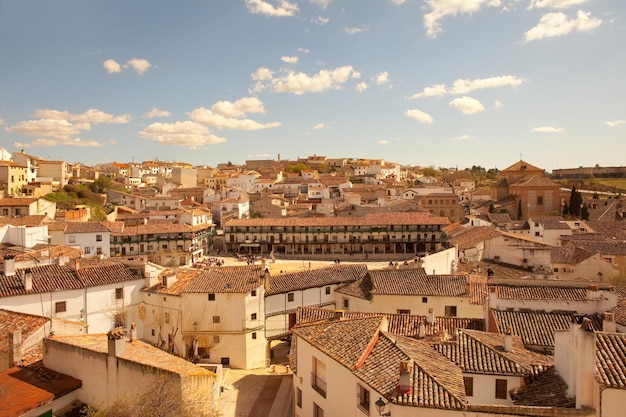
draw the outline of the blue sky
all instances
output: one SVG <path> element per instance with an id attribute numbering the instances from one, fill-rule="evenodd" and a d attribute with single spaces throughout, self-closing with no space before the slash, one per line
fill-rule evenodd
<path id="1" fill-rule="evenodd" d="M 48 159 L 89 164 L 144 160 L 183 161 L 198 165 L 261 159 L 291 159 L 316 154 L 331 157 L 378 158 L 409 165 L 465 168 L 474 165 L 502 169 L 522 159 L 548 170 L 585 165 L 622 166 L 626 147 L 626 2 L 619 0 L 332 0 L 88 1 L 0 0 L 0 146 L 11 152 L 21 150 Z"/>

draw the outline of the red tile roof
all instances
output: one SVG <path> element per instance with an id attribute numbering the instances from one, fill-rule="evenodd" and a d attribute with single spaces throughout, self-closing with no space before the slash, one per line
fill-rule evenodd
<path id="1" fill-rule="evenodd" d="M 257 226 L 265 227 L 290 226 L 341 226 L 345 225 L 349 226 L 394 225 L 446 225 L 450 223 L 449 219 L 445 217 L 438 217 L 426 212 L 406 212 L 396 213 L 378 213 L 368 214 L 362 217 L 350 217 L 346 216 L 336 217 L 294 218 L 233 219 L 227 222 L 226 227 Z"/>
<path id="2" fill-rule="evenodd" d="M 362 278 L 367 274 L 367 265 L 332 265 L 332 266 L 302 271 L 278 274 L 271 276 L 269 283 L 269 288 L 266 288 L 265 296 L 312 288 L 320 287 L 328 285 L 353 282 Z"/>
<path id="3" fill-rule="evenodd" d="M 595 332 L 596 342 L 596 377 L 600 383 L 606 387 L 621 389 L 626 389 L 626 334 L 620 333 L 605 333 Z"/>
<path id="4" fill-rule="evenodd" d="M 82 385 L 81 381 L 64 374 L 59 373 L 43 367 L 27 367 L 25 368 L 12 368 L 0 373 L 0 388 L 3 398 L 0 408 L 0 417 L 7 417 L 20 416 L 80 388 Z"/>
<path id="5" fill-rule="evenodd" d="M 257 288 L 263 284 L 263 277 L 264 271 L 262 267 L 258 265 L 251 265 L 247 266 L 234 266 L 212 267 L 201 271 L 197 276 L 182 292 L 185 293 L 245 293 Z"/>

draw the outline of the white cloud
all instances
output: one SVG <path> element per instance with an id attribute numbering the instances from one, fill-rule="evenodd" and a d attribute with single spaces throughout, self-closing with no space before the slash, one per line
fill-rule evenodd
<path id="1" fill-rule="evenodd" d="M 390 142 L 387 140 L 381 140 L 377 143 L 379 144 L 382 145 L 386 145 Z"/>
<path id="2" fill-rule="evenodd" d="M 376 74 L 375 79 L 377 85 L 382 85 L 388 82 L 389 82 L 389 75 L 387 71 L 385 71 L 378 74 Z"/>
<path id="3" fill-rule="evenodd" d="M 273 5 L 263 0 L 246 0 L 246 5 L 251 14 L 262 14 L 270 16 L 282 17 L 289 16 L 294 16 L 299 10 L 298 6 L 285 0 L 278 0 L 276 6 Z"/>
<path id="4" fill-rule="evenodd" d="M 127 114 L 116 116 L 103 112 L 97 109 L 89 109 L 81 114 L 72 114 L 66 111 L 62 111 L 47 109 L 37 109 L 32 116 L 41 119 L 62 120 L 79 123 L 88 124 L 98 124 L 102 123 L 115 124 L 124 124 L 130 122 L 132 118 Z M 81 130 L 90 130 L 88 128 Z"/>
<path id="5" fill-rule="evenodd" d="M 148 69 L 152 67 L 152 64 L 148 61 L 144 59 L 134 58 L 132 58 L 126 62 L 125 67 L 124 65 L 125 68 L 130 67 L 136 71 L 139 75 L 143 75 Z"/>
<path id="6" fill-rule="evenodd" d="M 615 127 L 622 124 L 626 124 L 626 120 L 613 120 L 615 121 L 610 121 L 604 122 L 610 127 Z"/>
<path id="7" fill-rule="evenodd" d="M 390 2 L 398 5 L 402 5 L 405 1 L 406 0 L 390 0 Z"/>
<path id="8" fill-rule="evenodd" d="M 220 129 L 241 130 L 261 130 L 263 129 L 279 127 L 282 123 L 278 122 L 273 122 L 262 124 L 250 119 L 242 119 L 225 116 L 214 112 L 203 107 L 193 110 L 190 114 L 191 119 L 195 122 Z"/>
<path id="9" fill-rule="evenodd" d="M 304 54 L 306 54 L 310 53 L 310 50 L 305 48 L 297 48 L 298 52 L 300 52 Z"/>
<path id="10" fill-rule="evenodd" d="M 330 128 L 329 126 L 324 123 L 319 123 L 314 126 L 313 125 L 313 130 L 318 130 Z"/>
<path id="11" fill-rule="evenodd" d="M 502 101 L 496 100 L 495 99 L 493 107 L 497 109 L 502 107 L 503 105 Z"/>
<path id="12" fill-rule="evenodd" d="M 473 139 L 473 136 L 467 135 L 462 135 L 460 136 L 454 137 L 453 140 L 459 140 L 461 141 L 466 140 Z"/>
<path id="13" fill-rule="evenodd" d="M 267 90 L 275 92 L 286 92 L 298 95 L 309 93 L 320 92 L 340 89 L 348 80 L 360 78 L 360 73 L 351 66 L 344 66 L 329 70 L 321 70 L 316 74 L 310 75 L 300 72 L 296 72 L 292 70 L 284 70 L 284 75 L 268 78 L 267 77 L 261 78 L 257 76 L 258 81 L 254 86 L 253 91 L 257 91 Z M 258 76 L 259 70 L 253 76 L 253 80 L 257 74 Z M 262 72 L 266 76 L 269 70 Z"/>
<path id="14" fill-rule="evenodd" d="M 155 107 L 154 106 L 151 110 L 142 116 L 144 118 L 148 118 L 148 119 L 160 117 L 167 117 L 171 115 L 170 111 L 165 110 L 161 110 Z"/>
<path id="15" fill-rule="evenodd" d="M 268 80 L 272 79 L 274 72 L 269 69 L 265 67 L 259 67 L 252 75 L 252 79 L 256 81 L 261 81 Z"/>
<path id="16" fill-rule="evenodd" d="M 417 99 L 435 96 L 443 96 L 447 94 L 454 95 L 464 94 L 482 89 L 497 88 L 509 86 L 514 88 L 518 87 L 527 80 L 511 75 L 499 76 L 472 80 L 464 79 L 458 79 L 454 81 L 452 86 L 448 88 L 443 84 L 436 84 L 429 87 L 425 87 L 422 91 L 409 97 L 409 99 Z"/>
<path id="17" fill-rule="evenodd" d="M 59 139 L 67 139 L 80 133 L 81 129 L 66 120 L 44 119 L 34 120 L 22 121 L 12 126 L 5 127 L 5 131 L 8 133 L 19 133 L 30 136 L 39 137 L 43 137 Z"/>
<path id="18" fill-rule="evenodd" d="M 430 87 L 425 87 L 422 92 L 413 95 L 408 98 L 411 99 L 417 99 L 430 97 L 435 96 L 442 96 L 446 94 L 447 90 L 444 84 L 437 84 Z"/>
<path id="19" fill-rule="evenodd" d="M 154 123 L 139 132 L 140 137 L 148 139 L 160 144 L 175 146 L 189 147 L 191 149 L 199 149 L 206 145 L 222 143 L 227 139 L 214 135 L 207 127 L 192 121 L 182 121 L 184 122 L 166 123 Z"/>
<path id="20" fill-rule="evenodd" d="M 264 104 L 257 97 L 244 97 L 234 102 L 224 101 L 218 101 L 211 107 L 211 111 L 216 114 L 228 117 L 239 117 L 243 116 L 247 113 L 254 113 L 265 114 Z"/>
<path id="21" fill-rule="evenodd" d="M 114 60 L 113 59 L 109 59 L 105 61 L 104 61 L 102 65 L 105 70 L 110 74 L 115 73 L 120 73 L 121 71 L 121 65 Z"/>
<path id="22" fill-rule="evenodd" d="M 352 27 L 348 28 L 345 28 L 344 31 L 347 35 L 353 35 L 369 31 L 369 28 L 367 27 Z"/>
<path id="23" fill-rule="evenodd" d="M 308 0 L 311 2 L 309 3 L 315 4 L 319 6 L 324 9 L 333 1 L 331 0 Z"/>
<path id="24" fill-rule="evenodd" d="M 430 11 L 424 14 L 423 20 L 426 31 L 428 37 L 434 38 L 442 31 L 440 21 L 444 17 L 450 15 L 467 14 L 471 14 L 479 10 L 484 7 L 497 7 L 501 5 L 501 0 L 425 0 L 425 4 L 422 8 Z"/>
<path id="25" fill-rule="evenodd" d="M 591 17 L 591 13 L 578 10 L 576 18 L 570 18 L 562 12 L 553 13 L 549 13 L 541 17 L 539 24 L 525 33 L 525 42 L 529 42 L 546 38 L 566 35 L 573 32 L 589 32 L 602 25 L 602 20 L 597 18 Z"/>
<path id="26" fill-rule="evenodd" d="M 454 99 L 448 103 L 450 107 L 455 108 L 459 110 L 464 114 L 474 114 L 483 111 L 484 107 L 480 101 L 471 97 L 463 96 L 464 97 Z"/>
<path id="27" fill-rule="evenodd" d="M 532 129 L 531 131 L 537 133 L 560 133 L 564 131 L 564 128 L 560 128 L 549 126 L 540 126 L 542 127 L 537 127 Z"/>
<path id="28" fill-rule="evenodd" d="M 4 121 L 1 117 L 0 119 L 0 125 L 3 125 L 4 123 Z"/>
<path id="29" fill-rule="evenodd" d="M 483 89 L 504 87 L 505 86 L 510 86 L 516 88 L 524 82 L 524 79 L 509 75 L 504 76 L 500 76 L 481 79 L 470 80 L 464 79 L 456 79 L 450 91 L 451 94 L 465 94 L 474 91 Z"/>
<path id="30" fill-rule="evenodd" d="M 281 61 L 286 62 L 284 63 L 289 63 L 293 64 L 298 62 L 298 57 L 296 56 L 283 56 L 282 58 L 281 56 Z"/>
<path id="31" fill-rule="evenodd" d="M 325 26 L 330 20 L 330 18 L 323 16 L 318 16 L 310 21 L 320 26 Z"/>
<path id="32" fill-rule="evenodd" d="M 362 92 L 364 91 L 369 87 L 367 83 L 362 81 L 362 82 L 357 83 L 355 90 L 358 92 Z"/>
<path id="33" fill-rule="evenodd" d="M 416 120 L 422 123 L 429 124 L 433 124 L 434 120 L 431 115 L 420 110 L 416 109 L 411 109 L 404 112 L 405 116 Z"/>
<path id="34" fill-rule="evenodd" d="M 40 138 L 28 143 L 18 142 L 13 142 L 14 147 L 24 148 L 47 147 L 65 146 L 84 147 L 100 147 L 105 146 L 97 141 L 85 141 L 79 138 L 53 139 Z"/>
<path id="35" fill-rule="evenodd" d="M 537 8 L 545 8 L 562 9 L 581 4 L 585 3 L 590 0 L 531 0 L 530 4 L 528 8 L 530 9 Z"/>

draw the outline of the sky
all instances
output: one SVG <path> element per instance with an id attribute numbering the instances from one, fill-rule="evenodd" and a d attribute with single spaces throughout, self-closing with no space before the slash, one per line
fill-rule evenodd
<path id="1" fill-rule="evenodd" d="M 43 158 L 92 165 L 109 162 L 182 161 L 196 165 L 239 164 L 258 159 L 292 160 L 313 155 L 353 158 L 378 158 L 405 165 L 465 168 L 475 166 L 504 169 L 521 159 L 547 170 L 583 166 L 623 166 L 626 155 L 626 4 L 623 0 L 137 0 L 78 1 L 0 0 L 0 146 L 11 152 L 20 151 Z"/>

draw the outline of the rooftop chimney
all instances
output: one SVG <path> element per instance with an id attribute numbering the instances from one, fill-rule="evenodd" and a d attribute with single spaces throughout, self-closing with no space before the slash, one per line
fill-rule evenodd
<path id="1" fill-rule="evenodd" d="M 399 364 L 399 383 L 396 389 L 396 393 L 401 395 L 402 394 L 410 394 L 412 391 L 411 378 L 411 374 L 410 370 L 411 366 L 411 361 L 401 361 Z"/>
<path id="2" fill-rule="evenodd" d="M 8 332 L 8 340 L 9 344 L 8 349 L 8 361 L 9 369 L 19 364 L 22 358 L 21 354 L 22 350 L 22 334 L 21 330 L 18 330 L 14 332 Z"/>
<path id="3" fill-rule="evenodd" d="M 3 271 L 5 276 L 14 276 L 15 274 L 15 255 L 5 255 L 3 256 L 4 262 L 4 269 Z"/>
<path id="4" fill-rule="evenodd" d="M 77 257 L 77 259 L 75 259 L 75 264 L 74 266 L 76 271 L 79 271 L 80 267 L 80 261 Z"/>
<path id="5" fill-rule="evenodd" d="M 506 332 L 504 336 L 504 351 L 506 352 L 510 352 L 512 351 L 513 339 L 511 326 L 507 326 Z"/>
<path id="6" fill-rule="evenodd" d="M 335 310 L 333 316 L 333 320 L 340 320 L 344 318 L 344 310 Z"/>
<path id="7" fill-rule="evenodd" d="M 615 320 L 614 313 L 610 312 L 605 312 L 603 318 L 603 322 L 602 324 L 603 328 L 603 332 L 611 332 L 613 333 L 617 331 L 616 326 Z"/>
<path id="8" fill-rule="evenodd" d="M 468 280 L 465 285 L 465 293 L 469 295 L 471 292 L 471 284 Z"/>
<path id="9" fill-rule="evenodd" d="M 24 270 L 23 278 L 23 282 L 24 288 L 26 292 L 29 292 L 33 290 L 33 276 L 32 271 L 28 268 Z"/>
<path id="10" fill-rule="evenodd" d="M 600 298 L 600 293 L 597 285 L 589 285 L 587 288 L 586 294 L 587 296 L 587 300 L 599 300 Z"/>
<path id="11" fill-rule="evenodd" d="M 107 333 L 108 345 L 108 356 L 120 357 L 124 355 L 125 351 L 126 335 L 126 331 L 122 327 L 118 327 L 111 330 Z"/>

